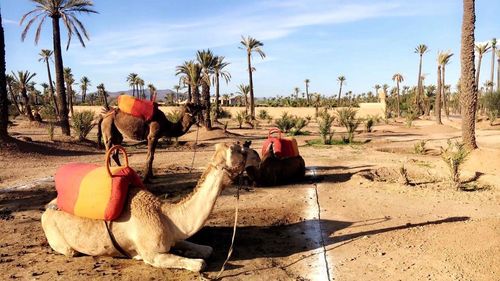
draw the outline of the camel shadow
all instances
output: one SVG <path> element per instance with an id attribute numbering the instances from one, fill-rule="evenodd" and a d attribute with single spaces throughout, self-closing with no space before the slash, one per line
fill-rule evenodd
<path id="1" fill-rule="evenodd" d="M 248 226 L 238 227 L 232 256 L 230 260 L 250 260 L 260 258 L 269 258 L 288 257 L 292 255 L 322 248 L 318 220 L 306 220 L 294 223 L 282 225 L 260 226 Z M 348 227 L 357 227 L 352 225 L 359 222 L 328 220 L 323 219 L 320 221 L 325 247 L 329 251 L 346 244 L 352 242 L 365 236 L 424 226 L 467 221 L 470 217 L 449 217 L 449 218 L 415 224 L 406 224 L 339 235 L 334 234 Z M 226 257 L 232 234 L 232 226 L 207 226 L 189 239 L 195 243 L 209 245 L 214 248 L 214 252 L 208 263 L 207 272 L 216 272 L 220 268 Z M 363 226 L 373 225 L 389 220 L 381 219 L 367 220 Z M 287 267 L 308 257 L 303 255 L 283 267 Z M 267 268 L 251 269 L 251 271 L 263 270 Z M 241 272 L 227 277 L 243 274 L 247 272 Z"/>

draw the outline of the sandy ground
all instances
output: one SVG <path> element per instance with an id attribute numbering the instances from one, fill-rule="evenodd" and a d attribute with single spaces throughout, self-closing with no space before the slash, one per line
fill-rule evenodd
<path id="1" fill-rule="evenodd" d="M 244 189 L 240 199 L 240 217 L 234 254 L 223 276 L 225 280 L 327 280 L 328 276 L 333 280 L 500 280 L 500 171 L 500 126 L 491 127 L 482 123 L 477 134 L 480 149 L 472 153 L 461 176 L 471 191 L 455 191 L 447 183 L 447 170 L 439 155 L 439 149 L 448 139 L 460 137 L 460 120 L 453 118 L 441 126 L 435 126 L 432 121 L 417 120 L 414 128 L 405 128 L 402 120 L 396 123 L 376 125 L 374 133 L 359 133 L 356 138 L 365 144 L 322 147 L 306 145 L 306 141 L 317 138 L 317 125 L 314 121 L 306 128 L 312 135 L 297 137 L 307 168 L 307 178 L 302 182 L 285 186 Z M 16 119 L 11 131 L 15 137 L 30 137 L 32 142 L 20 144 L 18 153 L 3 148 L 0 154 L 0 279 L 41 280 L 192 280 L 215 277 L 226 255 L 230 241 L 235 203 L 235 188 L 226 189 L 220 197 L 206 226 L 190 240 L 213 246 L 215 250 L 204 273 L 196 274 L 180 270 L 157 269 L 138 261 L 103 257 L 87 257 L 67 258 L 52 251 L 46 241 L 40 223 L 43 206 L 55 196 L 52 176 L 59 165 L 74 161 L 101 163 L 104 152 L 96 149 L 93 142 L 81 144 L 56 136 L 57 142 L 48 142 L 44 128 Z M 189 173 L 195 130 L 180 139 L 181 145 L 175 147 L 162 143 L 157 151 L 154 167 L 157 176 L 148 187 L 164 200 L 176 200 L 189 193 L 214 150 L 214 142 L 253 139 L 253 148 L 260 148 L 267 128 L 238 130 L 232 122 L 228 128 L 235 135 L 224 135 L 221 131 L 209 132 L 200 131 L 193 173 Z M 146 154 L 146 144 L 126 141 L 132 167 L 142 170 Z M 399 185 L 399 168 L 403 165 L 408 169 L 410 186 Z M 426 154 L 418 155 L 413 152 L 414 142 L 428 139 Z M 336 128 L 336 138 L 343 132 L 342 128 Z M 95 129 L 88 138 L 95 141 Z"/>

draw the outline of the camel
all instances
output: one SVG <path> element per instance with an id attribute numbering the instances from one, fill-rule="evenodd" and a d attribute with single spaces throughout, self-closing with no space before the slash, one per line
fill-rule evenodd
<path id="1" fill-rule="evenodd" d="M 292 182 L 302 179 L 305 175 L 305 164 L 304 160 L 301 156 L 285 158 L 278 158 L 274 153 L 274 148 L 272 143 L 268 152 L 261 160 L 257 152 L 250 148 L 251 142 L 248 141 L 243 144 L 243 149 L 246 153 L 247 157 L 245 169 L 250 180 L 254 182 L 256 185 L 263 186 L 270 186 Z"/>
<path id="2" fill-rule="evenodd" d="M 153 177 L 152 165 L 155 151 L 159 138 L 163 137 L 179 137 L 186 133 L 193 124 L 196 123 L 196 115 L 201 110 L 200 106 L 188 102 L 181 110 L 182 118 L 176 123 L 170 122 L 162 111 L 155 105 L 153 116 L 152 120 L 148 121 L 120 111 L 118 108 L 112 109 L 101 116 L 98 122 L 98 143 L 100 146 L 103 137 L 106 151 L 110 149 L 113 145 L 118 145 L 122 143 L 124 135 L 132 139 L 141 141 L 146 139 L 148 143 L 148 149 L 144 181 L 147 182 Z M 117 165 L 120 165 L 119 156 L 117 152 L 112 156 Z"/>
<path id="3" fill-rule="evenodd" d="M 80 253 L 92 256 L 120 256 L 125 254 L 133 259 L 140 260 L 155 267 L 164 268 L 186 269 L 195 272 L 202 271 L 206 264 L 204 260 L 210 256 L 213 250 L 210 246 L 198 245 L 185 240 L 200 230 L 206 222 L 221 191 L 243 172 L 246 157 L 239 144 L 217 144 L 215 153 L 210 163 L 193 191 L 179 202 L 174 204 L 161 201 L 148 191 L 134 187 L 129 188 L 129 195 L 121 215 L 109 225 L 110 233 L 107 233 L 107 227 L 103 221 L 77 217 L 71 214 L 55 209 L 56 199 L 49 203 L 41 218 L 42 226 L 49 244 L 53 250 L 63 255 L 71 257 Z M 188 257 L 184 257 L 170 253 L 171 250 L 181 251 Z"/>

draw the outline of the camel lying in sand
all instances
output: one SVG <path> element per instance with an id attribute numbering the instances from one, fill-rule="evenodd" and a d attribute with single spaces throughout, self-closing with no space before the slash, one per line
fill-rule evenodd
<path id="1" fill-rule="evenodd" d="M 198 245 L 185 240 L 201 229 L 204 225 L 213 208 L 217 198 L 223 189 L 243 171 L 246 157 L 240 145 L 217 144 L 214 157 L 201 177 L 192 193 L 176 204 L 162 202 L 149 192 L 135 187 L 131 187 L 128 200 L 120 217 L 109 226 L 111 233 L 119 247 L 129 256 L 137 260 L 141 260 L 155 267 L 185 269 L 197 272 L 203 269 L 205 265 L 204 259 L 210 256 L 212 252 L 212 248 L 208 246 Z M 56 199 L 49 203 L 49 207 L 43 214 L 41 220 L 42 226 L 50 246 L 57 252 L 67 256 L 74 256 L 79 253 L 94 256 L 121 256 L 120 250 L 115 247 L 103 221 L 78 217 L 52 208 L 56 203 Z M 182 251 L 187 255 L 197 258 L 186 258 L 169 253 L 172 248 Z"/>
<path id="2" fill-rule="evenodd" d="M 186 103 L 181 110 L 181 118 L 176 123 L 170 122 L 159 108 L 155 106 L 152 119 L 148 121 L 123 112 L 116 108 L 104 114 L 99 121 L 98 128 L 98 143 L 101 144 L 101 138 L 104 138 L 104 143 L 107 151 L 114 145 L 120 145 L 123 140 L 123 135 L 135 140 L 148 140 L 148 149 L 144 181 L 146 182 L 153 176 L 152 167 L 155 151 L 159 138 L 163 137 L 178 137 L 184 135 L 196 121 L 195 117 L 202 107 L 190 103 Z M 120 165 L 119 157 L 118 153 L 114 153 L 113 158 L 118 165 Z"/>
<path id="3" fill-rule="evenodd" d="M 260 186 L 270 186 L 288 183 L 300 180 L 305 176 L 305 164 L 304 160 L 301 156 L 285 158 L 278 158 L 274 153 L 273 144 L 271 144 L 269 151 L 261 160 L 257 152 L 250 148 L 251 142 L 246 141 L 243 148 L 247 155 L 245 169 L 251 181 Z"/>

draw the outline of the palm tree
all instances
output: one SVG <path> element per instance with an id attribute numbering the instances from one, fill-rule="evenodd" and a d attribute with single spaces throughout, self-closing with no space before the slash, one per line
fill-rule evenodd
<path id="1" fill-rule="evenodd" d="M 7 89 L 6 85 L 7 83 L 6 79 L 5 58 L 5 47 L 4 32 L 1 13 L 0 14 L 0 141 L 7 141 L 9 137 L 8 134 L 8 102 Z"/>
<path id="2" fill-rule="evenodd" d="M 84 76 L 83 76 L 80 81 L 80 86 L 82 93 L 82 103 L 85 103 L 86 98 L 86 94 L 89 86 L 91 86 L 91 82 L 88 77 Z"/>
<path id="3" fill-rule="evenodd" d="M 310 101 L 309 91 L 309 87 L 310 79 L 306 79 L 304 80 L 305 86 L 305 88 L 307 100 L 308 105 L 309 105 L 311 100 Z"/>
<path id="4" fill-rule="evenodd" d="M 487 44 L 477 44 L 475 45 L 475 49 L 478 55 L 477 69 L 476 74 L 475 82 L 476 84 L 476 88 L 479 87 L 480 72 L 482 59 L 483 55 L 487 53 L 490 49 L 489 43 L 485 43 Z"/>
<path id="5" fill-rule="evenodd" d="M 239 85 L 238 86 L 238 91 L 235 93 L 240 96 L 240 101 L 242 97 L 243 98 L 245 102 L 246 115 L 247 114 L 248 116 L 249 107 L 248 96 L 250 92 L 250 87 L 249 85 L 241 84 Z"/>
<path id="6" fill-rule="evenodd" d="M 131 86 L 133 91 L 133 95 L 135 98 L 136 84 L 137 80 L 138 76 L 139 75 L 135 73 L 131 73 L 127 76 L 126 80 L 129 84 L 130 88 Z"/>
<path id="7" fill-rule="evenodd" d="M 246 38 L 242 36 L 242 40 L 240 42 L 242 46 L 241 48 L 246 50 L 247 54 L 247 60 L 249 77 L 250 97 L 250 108 L 251 112 L 250 113 L 252 120 L 255 120 L 254 95 L 253 83 L 253 79 L 252 75 L 253 69 L 251 65 L 251 57 L 252 53 L 258 53 L 262 59 L 266 56 L 261 48 L 264 44 L 260 41 L 248 36 Z"/>
<path id="8" fill-rule="evenodd" d="M 344 83 L 346 79 L 345 76 L 342 75 L 338 77 L 337 80 L 338 81 L 340 85 L 338 95 L 338 99 L 337 106 L 341 107 L 340 106 L 340 102 L 342 89 L 343 83 Z"/>
<path id="9" fill-rule="evenodd" d="M 211 112 L 210 97 L 210 78 L 214 71 L 214 66 L 216 63 L 216 58 L 210 49 L 206 49 L 208 50 L 197 51 L 197 60 L 200 65 L 202 69 L 201 85 L 202 89 L 202 104 L 204 108 L 203 111 L 202 117 L 205 128 L 211 129 L 210 110 Z"/>
<path id="10" fill-rule="evenodd" d="M 12 72 L 13 76 L 23 98 L 25 109 L 25 113 L 28 117 L 30 121 L 34 121 L 35 120 L 33 115 L 32 112 L 31 106 L 31 102 L 27 94 L 27 93 L 31 79 L 37 74 L 35 73 L 31 73 L 28 71 L 18 71 L 16 76 L 16 73 Z"/>
<path id="11" fill-rule="evenodd" d="M 447 118 L 449 118 L 448 97 L 447 93 L 445 90 L 446 81 L 445 76 L 446 65 L 448 65 L 452 56 L 455 55 L 450 51 L 446 51 L 444 52 L 440 52 L 439 51 L 437 60 L 439 65 L 441 66 L 441 85 L 443 85 L 439 88 L 438 86 L 438 94 L 441 95 L 441 102 L 445 111 L 445 114 Z"/>
<path id="12" fill-rule="evenodd" d="M 230 81 L 231 77 L 231 75 L 228 71 L 224 70 L 230 63 L 224 61 L 225 56 L 216 56 L 215 61 L 214 68 L 213 66 L 214 72 L 214 83 L 216 88 L 215 97 L 215 112 L 216 112 L 214 121 L 218 121 L 217 120 L 219 113 L 219 108 L 220 88 L 220 77 L 221 77 L 225 80 L 226 84 Z"/>
<path id="13" fill-rule="evenodd" d="M 173 86 L 174 91 L 175 89 L 176 95 L 176 103 L 179 103 L 179 92 L 182 87 L 181 85 L 177 84 Z"/>
<path id="14" fill-rule="evenodd" d="M 475 135 L 475 117 L 477 105 L 477 84 L 474 75 L 475 71 L 474 58 L 474 47 L 475 38 L 474 34 L 475 26 L 475 0 L 463 0 L 463 15 L 461 41 L 461 74 L 460 95 L 462 119 L 462 139 L 467 148 L 476 150 L 477 146 Z"/>
<path id="15" fill-rule="evenodd" d="M 14 90 L 14 88 L 18 88 L 14 76 L 9 74 L 6 74 L 6 83 L 10 93 L 11 99 L 16 108 L 17 112 L 21 115 L 23 114 L 23 112 L 20 107 L 17 100 L 17 91 Z M 0 16 L 1 18 L 1 14 Z"/>
<path id="16" fill-rule="evenodd" d="M 418 74 L 417 93 L 415 99 L 415 104 L 421 113 L 421 109 L 420 98 L 423 94 L 423 87 L 421 78 L 422 76 L 422 69 L 423 55 L 428 52 L 428 47 L 424 44 L 420 44 L 415 48 L 414 52 L 418 54 L 419 56 L 419 69 Z"/>
<path id="17" fill-rule="evenodd" d="M 498 50 L 496 51 L 497 63 L 497 91 L 499 91 L 500 93 L 500 50 Z"/>
<path id="18" fill-rule="evenodd" d="M 298 100 L 300 89 L 299 87 L 295 87 L 294 89 L 294 93 L 292 95 L 296 101 L 297 100 Z"/>
<path id="19" fill-rule="evenodd" d="M 156 99 L 157 92 L 157 88 L 151 83 L 147 85 L 149 92 L 149 97 L 150 101 L 155 101 Z"/>
<path id="20" fill-rule="evenodd" d="M 103 83 L 102 83 L 97 86 L 98 94 L 100 95 L 103 102 L 104 107 L 108 110 L 109 109 L 109 105 L 107 99 L 107 93 L 105 89 L 105 87 Z"/>
<path id="21" fill-rule="evenodd" d="M 437 76 L 437 91 L 435 101 L 435 112 L 436 122 L 438 125 L 442 125 L 441 116 L 441 103 L 442 83 L 442 75 L 441 71 L 442 65 L 441 63 L 438 63 Z M 438 56 L 438 62 L 441 55 L 440 53 Z"/>
<path id="22" fill-rule="evenodd" d="M 183 82 L 187 83 L 188 87 L 188 101 L 192 102 L 198 105 L 200 104 L 200 96 L 198 87 L 200 83 L 201 77 L 201 71 L 202 69 L 200 65 L 192 60 L 190 61 L 186 61 L 181 65 L 176 67 L 176 75 L 180 75 Z"/>
<path id="23" fill-rule="evenodd" d="M 144 88 L 145 82 L 142 78 L 138 77 L 137 78 L 135 82 L 138 93 L 138 95 L 137 96 L 143 99 L 145 99 L 146 98 Z"/>
<path id="24" fill-rule="evenodd" d="M 492 52 L 491 67 L 491 73 L 490 80 L 493 84 L 494 78 L 494 68 L 495 64 L 496 46 L 497 42 L 496 38 L 493 38 L 492 41 L 491 48 Z M 490 89 L 490 93 L 493 93 L 493 85 L 491 85 Z"/>
<path id="25" fill-rule="evenodd" d="M 61 48 L 60 27 L 60 19 L 62 19 L 65 27 L 67 28 L 68 40 L 66 48 L 68 50 L 73 34 L 76 34 L 81 44 L 85 47 L 84 39 L 81 34 L 89 41 L 88 34 L 82 22 L 77 18 L 77 14 L 83 13 L 87 14 L 92 13 L 98 13 L 92 9 L 94 3 L 90 0 L 30 0 L 36 4 L 36 8 L 24 15 L 20 20 L 21 26 L 28 17 L 32 17 L 27 23 L 22 33 L 21 37 L 24 42 L 27 33 L 34 22 L 40 18 L 40 22 L 36 30 L 35 43 L 37 44 L 39 40 L 42 26 L 46 18 L 49 17 L 52 19 L 53 34 L 53 45 L 56 76 L 56 90 L 59 103 L 59 116 L 62 133 L 68 136 L 70 135 L 70 127 L 68 117 L 68 113 L 66 101 L 66 92 L 64 86 L 63 63 Z"/>
<path id="26" fill-rule="evenodd" d="M 73 115 L 73 107 L 74 93 L 72 87 L 72 86 L 75 81 L 73 77 L 72 71 L 71 68 L 67 67 L 65 67 L 63 71 L 65 83 L 66 83 L 67 95 L 68 101 L 67 103 L 70 110 L 72 117 Z"/>
<path id="27" fill-rule="evenodd" d="M 404 77 L 399 73 L 397 73 L 393 75 L 392 80 L 396 82 L 397 92 L 397 116 L 399 119 L 400 115 L 400 83 L 404 81 Z"/>
<path id="28" fill-rule="evenodd" d="M 49 62 L 50 59 L 53 54 L 53 51 L 46 49 L 42 49 L 39 55 L 40 56 L 39 61 L 41 62 L 45 62 L 46 64 L 47 71 L 50 90 L 50 95 L 53 100 L 55 111 L 57 115 L 59 115 L 59 111 L 56 98 L 54 93 L 54 89 L 51 74 Z"/>
<path id="29" fill-rule="evenodd" d="M 379 84 L 375 84 L 374 87 L 376 96 L 377 94 L 378 96 L 378 91 L 381 87 Z"/>

